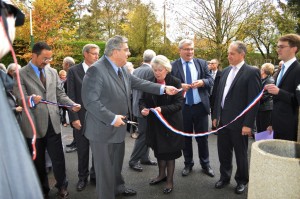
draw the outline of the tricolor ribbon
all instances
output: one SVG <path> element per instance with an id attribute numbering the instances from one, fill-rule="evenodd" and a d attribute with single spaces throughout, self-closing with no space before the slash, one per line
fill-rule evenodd
<path id="1" fill-rule="evenodd" d="M 150 108 L 150 109 L 157 117 L 163 124 L 164 126 L 175 133 L 183 136 L 192 137 L 197 137 L 209 135 L 218 131 L 226 127 L 240 118 L 244 115 L 253 107 L 258 103 L 263 95 L 264 89 L 263 89 L 253 101 L 237 116 L 231 121 L 227 124 L 220 127 L 215 130 L 210 131 L 206 132 L 202 132 L 188 133 L 178 130 L 171 126 L 163 116 L 162 114 L 153 108 Z"/>
<path id="2" fill-rule="evenodd" d="M 70 108 L 74 106 L 74 105 L 65 104 L 61 104 L 49 101 L 42 99 L 41 98 L 40 103 L 54 105 L 61 107 L 63 107 Z M 28 100 L 28 103 L 30 108 L 34 108 L 36 105 L 33 99 L 33 96 L 30 96 Z"/>

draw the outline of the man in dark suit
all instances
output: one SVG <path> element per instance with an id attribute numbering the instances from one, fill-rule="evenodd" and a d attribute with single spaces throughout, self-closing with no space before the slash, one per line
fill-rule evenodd
<path id="1" fill-rule="evenodd" d="M 212 76 L 214 80 L 214 84 L 212 90 L 211 88 L 210 99 L 211 115 L 212 117 L 213 113 L 214 104 L 217 92 L 217 87 L 218 89 L 219 82 L 221 75 L 221 70 L 219 70 L 220 64 L 218 60 L 217 59 L 213 59 L 208 63 L 208 67 Z"/>
<path id="2" fill-rule="evenodd" d="M 209 96 L 211 88 L 213 85 L 213 79 L 209 72 L 207 65 L 207 62 L 201 59 L 194 58 L 194 42 L 188 39 L 184 39 L 179 42 L 179 48 L 180 58 L 172 63 L 172 70 L 171 74 L 180 79 L 182 84 L 182 88 L 186 91 L 186 99 L 183 105 L 183 113 L 184 131 L 192 134 L 196 132 L 204 132 L 208 131 L 208 117 L 210 110 Z M 214 177 L 214 173 L 210 166 L 209 159 L 208 140 L 208 136 L 196 137 L 196 139 L 198 146 L 198 153 L 203 172 L 209 176 Z M 183 151 L 185 162 L 184 161 L 185 166 L 182 172 L 182 176 L 187 176 L 191 172 L 194 165 L 193 156 L 192 137 L 185 137 L 185 147 Z"/>
<path id="3" fill-rule="evenodd" d="M 273 100 L 272 123 L 272 129 L 270 126 L 268 130 L 274 130 L 274 138 L 286 140 L 297 141 L 298 121 L 298 107 L 299 105 L 297 101 L 296 94 L 296 89 L 300 82 L 300 63 L 296 59 L 296 55 L 299 51 L 300 47 L 300 36 L 295 34 L 288 34 L 280 37 L 277 44 L 277 48 L 278 58 L 282 60 L 284 63 L 282 66 L 281 70 L 276 79 L 275 84 L 270 84 L 265 87 L 269 93 L 273 94 Z"/>
<path id="4" fill-rule="evenodd" d="M 82 98 L 84 106 L 87 110 L 86 115 L 84 135 L 89 139 L 91 148 L 94 156 L 94 162 L 97 182 L 96 187 L 97 198 L 113 199 L 116 195 L 121 194 L 125 196 L 129 196 L 136 195 L 136 191 L 126 188 L 124 180 L 121 174 L 125 150 L 125 145 L 124 141 L 126 133 L 126 127 L 124 120 L 129 118 L 124 116 L 131 116 L 131 100 L 130 102 L 131 89 L 137 89 L 155 94 L 163 94 L 164 91 L 168 94 L 175 94 L 179 91 L 173 86 L 166 86 L 153 83 L 140 79 L 132 75 L 122 67 L 126 64 L 127 59 L 130 54 L 126 38 L 119 36 L 114 36 L 107 41 L 103 57 L 89 68 L 83 80 L 82 89 Z"/>
<path id="5" fill-rule="evenodd" d="M 245 44 L 239 41 L 231 43 L 228 49 L 228 59 L 230 66 L 224 69 L 220 80 L 216 99 L 214 108 L 213 121 L 213 125 L 214 127 L 226 125 L 244 110 L 260 92 L 261 86 L 260 72 L 257 68 L 247 65 L 244 60 L 247 50 Z M 220 189 L 229 183 L 232 171 L 232 152 L 234 148 L 237 165 L 237 169 L 235 177 L 237 184 L 235 191 L 238 194 L 243 193 L 249 180 L 248 159 L 248 136 L 251 136 L 251 129 L 253 128 L 256 114 L 258 110 L 259 104 L 257 104 L 243 116 L 235 122 L 220 130 L 218 134 L 218 138 L 217 142 L 221 176 L 219 181 L 215 185 L 216 188 Z"/>
<path id="6" fill-rule="evenodd" d="M 32 49 L 32 59 L 27 66 L 25 66 L 19 71 L 22 88 L 24 93 L 24 97 L 27 102 L 31 96 L 36 105 L 37 106 L 29 110 L 36 128 L 37 135 L 36 144 L 35 143 L 37 155 L 34 162 L 40 181 L 44 195 L 47 195 L 50 190 L 45 165 L 45 150 L 47 150 L 52 162 L 53 170 L 56 181 L 56 186 L 59 191 L 59 197 L 64 198 L 68 197 L 67 185 L 68 185 L 66 174 L 65 160 L 62 146 L 61 133 L 60 119 L 58 106 L 38 102 L 42 99 L 56 103 L 73 105 L 72 111 L 80 111 L 80 105 L 72 101 L 61 88 L 59 82 L 59 78 L 56 70 L 50 67 L 49 63 L 52 59 L 52 49 L 44 42 L 37 42 Z M 32 153 L 32 146 L 31 144 L 33 135 L 29 120 L 23 112 L 21 128 L 25 138 L 27 139 L 28 146 Z M 14 85 L 14 92 L 18 100 L 21 101 L 21 97 L 16 84 Z"/>
<path id="7" fill-rule="evenodd" d="M 138 126 L 138 131 L 139 135 L 135 142 L 135 143 L 129 162 L 129 167 L 136 171 L 140 171 L 139 172 L 143 171 L 143 169 L 140 164 L 153 165 L 157 165 L 157 162 L 153 161 L 150 160 L 149 153 L 149 148 L 146 144 L 145 140 L 146 136 L 147 122 L 147 118 L 143 117 L 139 109 L 139 101 L 142 96 L 142 92 L 138 90 L 134 90 L 132 91 L 133 97 L 133 105 L 132 109 L 133 111 L 133 115 L 137 118 Z M 153 50 L 149 50 L 149 49 L 144 52 L 143 57 L 143 64 L 138 68 L 133 71 L 133 75 L 141 79 L 150 80 L 154 77 L 153 71 L 152 71 L 150 63 L 152 59 L 152 58 L 156 56 L 156 54 Z"/>
<path id="8" fill-rule="evenodd" d="M 69 113 L 70 118 L 70 122 L 72 125 L 74 133 L 77 148 L 78 162 L 78 174 L 79 180 L 77 184 L 77 191 L 82 191 L 86 186 L 88 181 L 88 177 L 90 174 L 90 182 L 95 184 L 95 173 L 93 163 L 89 173 L 89 152 L 90 148 L 89 145 L 89 141 L 84 135 L 83 129 L 86 110 L 83 105 L 81 109 L 78 113 Z M 77 103 L 82 104 L 82 95 L 81 97 L 82 82 L 85 74 L 89 67 L 98 60 L 100 48 L 94 44 L 87 44 L 83 47 L 82 54 L 83 52 L 84 61 L 81 63 L 70 68 L 68 74 L 67 85 L 68 91 L 67 93 L 70 98 Z"/>

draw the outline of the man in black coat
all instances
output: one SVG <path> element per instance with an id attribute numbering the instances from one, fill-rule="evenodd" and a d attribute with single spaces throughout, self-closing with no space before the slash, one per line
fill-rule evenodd
<path id="1" fill-rule="evenodd" d="M 273 128 L 269 127 L 270 130 L 274 129 L 274 138 L 286 140 L 297 141 L 298 121 L 298 114 L 299 110 L 298 107 L 299 105 L 296 98 L 296 89 L 300 82 L 300 63 L 296 59 L 296 55 L 300 48 L 300 36 L 295 34 L 288 34 L 280 37 L 277 46 L 278 58 L 284 61 L 284 63 L 278 76 L 275 81 L 275 84 L 270 84 L 265 87 L 269 93 L 273 94 L 273 100 L 272 123 L 272 127 Z"/>
<path id="2" fill-rule="evenodd" d="M 81 191 L 84 190 L 87 184 L 87 179 L 90 174 L 90 182 L 94 184 L 96 183 L 95 177 L 95 173 L 93 163 L 89 172 L 89 153 L 90 147 L 89 140 L 84 136 L 83 131 L 86 110 L 83 105 L 82 108 L 78 113 L 70 112 L 69 115 L 71 124 L 74 129 L 74 134 L 77 148 L 78 160 L 78 174 L 79 180 L 77 184 L 77 191 Z M 70 68 L 68 74 L 67 83 L 67 87 L 68 91 L 67 93 L 70 98 L 76 102 L 83 104 L 82 101 L 81 91 L 83 78 L 87 70 L 92 64 L 98 60 L 100 48 L 94 44 L 88 44 L 83 47 L 82 52 L 85 60 L 81 63 Z"/>
<path id="3" fill-rule="evenodd" d="M 213 125 L 214 127 L 226 125 L 242 112 L 255 98 L 259 93 L 261 89 L 261 81 L 259 69 L 253 67 L 246 64 L 244 60 L 247 51 L 246 46 L 241 42 L 238 41 L 231 43 L 228 49 L 228 59 L 230 66 L 224 69 L 221 77 L 214 107 L 213 120 Z M 238 194 L 243 193 L 249 180 L 248 157 L 248 136 L 251 136 L 251 130 L 254 126 L 255 118 L 260 104 L 257 104 L 243 116 L 235 122 L 220 130 L 219 129 L 217 142 L 218 148 L 218 152 L 220 164 L 220 180 L 214 185 L 219 190 L 229 183 L 232 171 L 232 153 L 234 148 L 237 165 L 237 170 L 235 177 L 237 184 L 235 191 Z"/>

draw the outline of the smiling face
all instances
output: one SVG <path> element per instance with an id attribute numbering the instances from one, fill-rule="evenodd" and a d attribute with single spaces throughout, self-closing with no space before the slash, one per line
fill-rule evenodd
<path id="1" fill-rule="evenodd" d="M 185 45 L 184 43 L 180 49 L 179 48 L 180 57 L 185 61 L 191 61 L 193 59 L 194 55 L 194 45 L 192 44 L 185 43 Z"/>
<path id="2" fill-rule="evenodd" d="M 44 68 L 47 65 L 52 61 L 52 51 L 50 50 L 43 49 L 39 55 L 35 54 L 37 53 L 32 53 L 32 63 L 36 66 L 40 68 Z"/>

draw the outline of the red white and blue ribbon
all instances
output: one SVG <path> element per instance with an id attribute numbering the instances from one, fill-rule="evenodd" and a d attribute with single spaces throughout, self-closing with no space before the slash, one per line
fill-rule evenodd
<path id="1" fill-rule="evenodd" d="M 40 103 L 54 105 L 61 107 L 63 107 L 70 108 L 74 106 L 74 105 L 65 104 L 61 104 L 49 101 L 42 99 L 41 98 Z M 28 103 L 30 108 L 34 108 L 36 105 L 33 99 L 33 96 L 30 96 L 28 99 Z"/>
<path id="2" fill-rule="evenodd" d="M 157 117 L 163 124 L 164 126 L 173 132 L 180 135 L 190 137 L 199 137 L 209 135 L 215 133 L 220 130 L 226 127 L 237 120 L 243 116 L 253 107 L 258 103 L 263 95 L 264 89 L 263 89 L 253 101 L 237 116 L 231 121 L 227 124 L 220 127 L 218 129 L 206 132 L 201 132 L 189 133 L 178 130 L 171 126 L 163 116 L 162 114 L 153 108 L 150 108 L 150 109 Z"/>

